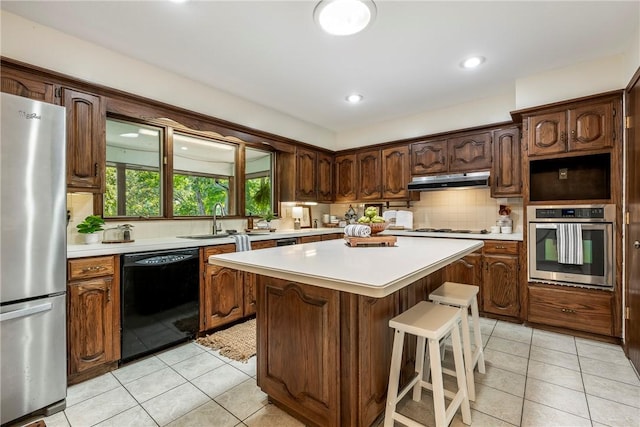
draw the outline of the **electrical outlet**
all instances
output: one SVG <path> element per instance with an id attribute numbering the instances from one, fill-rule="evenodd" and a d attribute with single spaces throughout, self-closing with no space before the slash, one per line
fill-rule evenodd
<path id="1" fill-rule="evenodd" d="M 560 180 L 564 180 L 568 179 L 568 169 L 566 168 L 560 168 L 559 171 L 559 178 Z"/>

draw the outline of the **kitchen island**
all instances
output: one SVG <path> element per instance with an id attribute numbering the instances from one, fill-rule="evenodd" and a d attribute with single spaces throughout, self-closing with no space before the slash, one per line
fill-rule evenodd
<path id="1" fill-rule="evenodd" d="M 308 425 L 327 426 L 370 426 L 384 410 L 392 346 L 393 332 L 388 326 L 388 320 L 426 298 L 429 293 L 442 283 L 442 268 L 482 247 L 483 241 L 471 240 L 399 237 L 395 247 L 350 247 L 338 240 L 211 256 L 208 263 L 224 267 L 258 274 L 257 312 L 258 384 L 273 402 Z M 413 372 L 415 338 L 407 343 L 401 381 L 408 381 Z"/>

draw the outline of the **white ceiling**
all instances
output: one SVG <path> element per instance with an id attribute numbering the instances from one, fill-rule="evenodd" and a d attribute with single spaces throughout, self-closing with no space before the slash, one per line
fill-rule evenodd
<path id="1" fill-rule="evenodd" d="M 316 1 L 191 1 L 181 4 L 165 1 L 2 1 L 2 9 L 282 112 L 337 132 L 486 97 L 513 88 L 515 79 L 578 62 L 623 53 L 629 50 L 640 23 L 640 2 L 585 1 L 555 2 L 534 1 L 488 2 L 377 1 L 377 17 L 373 25 L 361 33 L 345 37 L 328 36 L 316 27 L 312 15 Z M 487 57 L 486 63 L 477 70 L 462 70 L 458 64 L 471 54 Z M 364 95 L 364 101 L 357 106 L 344 102 L 345 96 L 354 91 Z"/>

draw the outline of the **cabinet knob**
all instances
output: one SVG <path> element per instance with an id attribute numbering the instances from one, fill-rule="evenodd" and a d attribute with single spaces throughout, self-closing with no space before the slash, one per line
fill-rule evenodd
<path id="1" fill-rule="evenodd" d="M 634 248 L 636 249 L 640 249 L 640 241 L 638 241 L 636 240 L 633 244 Z"/>
<path id="2" fill-rule="evenodd" d="M 575 130 L 571 130 L 571 138 L 573 142 L 577 141 L 576 132 Z"/>
<path id="3" fill-rule="evenodd" d="M 571 309 L 562 308 L 561 310 L 564 314 L 565 313 L 575 314 L 576 312 L 575 310 Z"/>
<path id="4" fill-rule="evenodd" d="M 106 267 L 102 266 L 90 266 L 82 269 L 82 271 L 83 273 L 96 272 L 106 269 Z"/>
<path id="5" fill-rule="evenodd" d="M 502 245 L 498 245 L 494 247 L 497 249 L 506 249 L 506 247 Z"/>

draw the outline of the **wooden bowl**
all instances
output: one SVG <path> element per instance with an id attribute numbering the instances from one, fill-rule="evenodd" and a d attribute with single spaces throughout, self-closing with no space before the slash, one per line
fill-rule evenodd
<path id="1" fill-rule="evenodd" d="M 379 233 L 385 230 L 388 225 L 387 221 L 382 223 L 368 223 L 364 225 L 368 225 L 371 229 L 371 235 L 374 235 Z"/>

